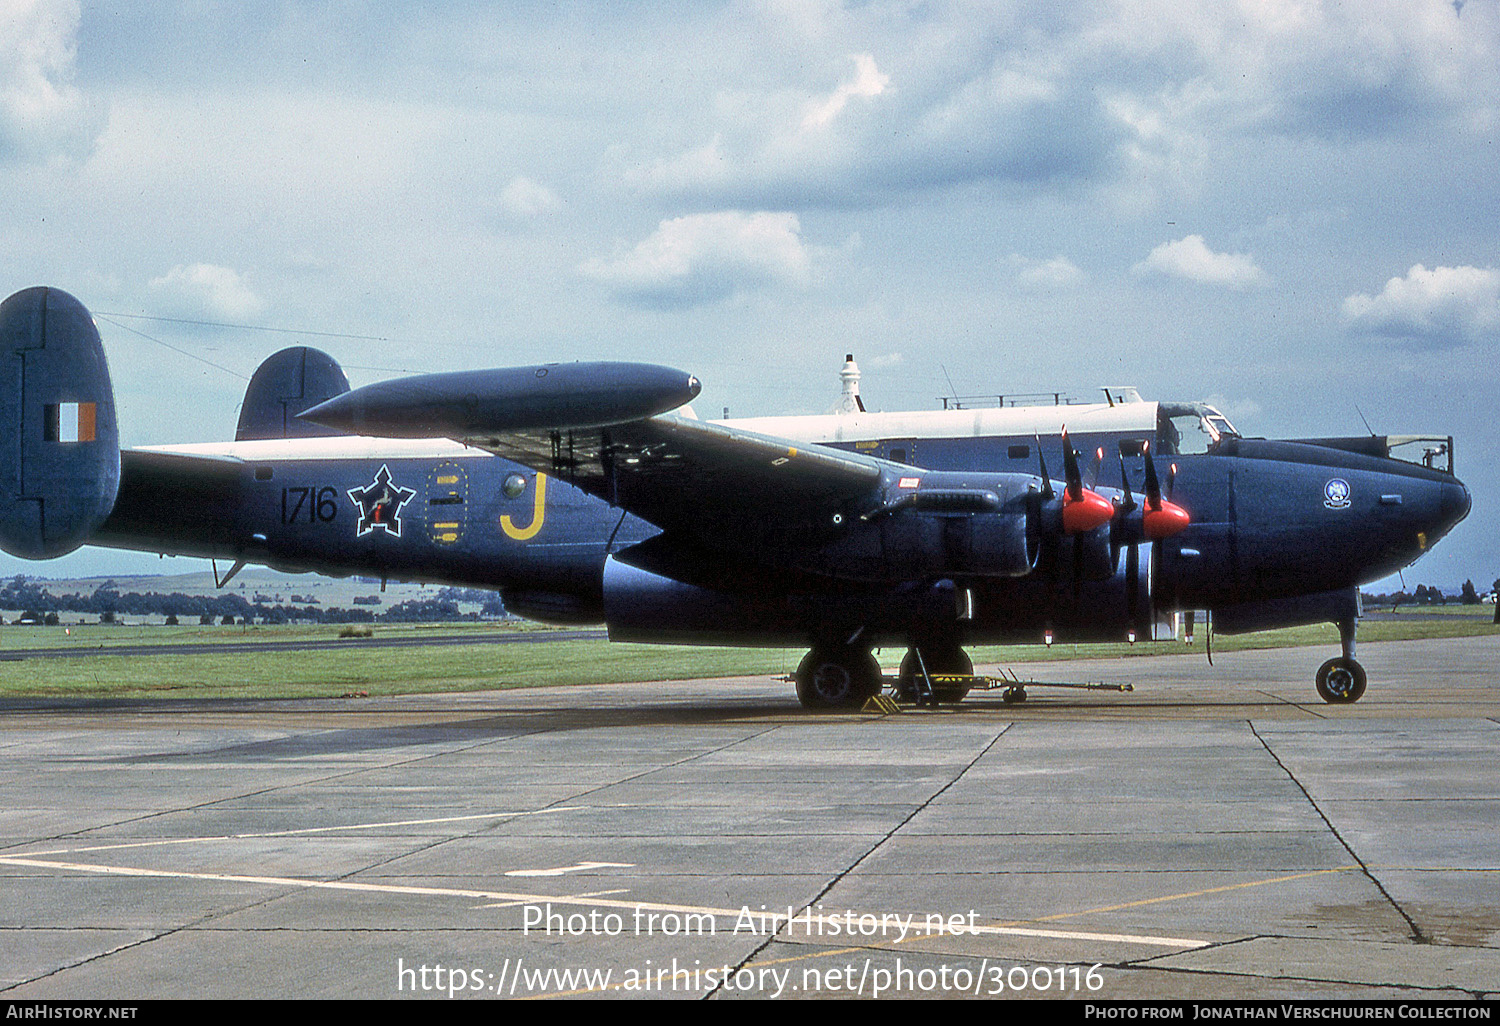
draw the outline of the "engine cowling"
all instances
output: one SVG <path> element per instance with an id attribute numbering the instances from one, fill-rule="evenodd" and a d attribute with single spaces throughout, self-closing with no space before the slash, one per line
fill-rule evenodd
<path id="1" fill-rule="evenodd" d="M 0 360 L 5 368 L 0 388 L 0 423 L 6 426 L 0 438 L 0 548 L 13 555 L 36 559 L 64 555 L 84 543 L 113 510 L 120 478 L 118 432 L 111 382 L 98 330 L 87 310 L 76 298 L 55 288 L 35 287 L 18 292 L 0 304 Z"/>
<path id="2" fill-rule="evenodd" d="M 610 556 L 606 560 L 602 579 L 603 613 L 612 640 L 664 643 L 746 645 L 797 645 L 812 637 L 844 637 L 857 630 L 870 639 L 901 636 L 930 624 L 946 628 L 956 622 L 963 604 L 961 591 L 949 580 L 904 583 L 891 587 L 843 588 L 822 592 L 765 591 L 751 587 L 738 591 L 693 585 Z"/>

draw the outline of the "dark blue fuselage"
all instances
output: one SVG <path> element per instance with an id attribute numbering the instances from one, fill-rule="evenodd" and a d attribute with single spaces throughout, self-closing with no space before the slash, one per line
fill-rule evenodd
<path id="1" fill-rule="evenodd" d="M 1172 456 L 1171 499 L 1190 513 L 1193 523 L 1175 538 L 1110 553 L 1114 569 L 1104 576 L 1073 571 L 1067 543 L 1024 576 L 879 583 L 801 578 L 791 587 L 763 588 L 754 573 L 731 575 L 733 586 L 691 587 L 636 571 L 606 573 L 607 558 L 653 537 L 658 529 L 550 475 L 453 443 L 378 443 L 372 440 L 327 438 L 223 445 L 210 474 L 198 452 L 126 451 L 117 507 L 93 540 L 99 544 L 261 563 L 281 569 L 498 588 L 511 610 L 534 618 L 565 623 L 609 621 L 620 635 L 647 640 L 798 644 L 852 630 L 894 643 L 939 633 L 962 641 L 1037 640 L 1049 628 L 1059 640 L 1149 637 L 1152 616 L 1176 609 L 1247 609 L 1301 596 L 1339 593 L 1393 572 L 1417 558 L 1468 512 L 1469 493 L 1453 475 L 1405 462 L 1310 444 L 1229 439 L 1214 453 Z M 919 452 L 898 452 L 926 469 L 1034 473 L 1034 456 L 1011 437 L 921 440 Z M 1122 502 L 1119 458 L 1085 468 L 1098 490 Z M 1144 490 L 1144 459 L 1137 451 L 1122 461 L 1133 496 Z M 1114 453 L 1132 440 L 1091 436 L 1082 442 Z M 970 616 L 953 619 L 954 591 L 972 595 Z M 1059 441 L 1024 439 L 1045 449 L 1053 467 L 1062 463 Z M 918 447 L 910 441 L 886 440 L 883 450 Z M 1307 622 L 1305 610 L 1287 618 Z"/>

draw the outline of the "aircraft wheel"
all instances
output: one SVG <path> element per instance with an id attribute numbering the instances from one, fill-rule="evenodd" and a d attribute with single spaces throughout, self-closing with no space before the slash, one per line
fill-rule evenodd
<path id="1" fill-rule="evenodd" d="M 1001 696 L 1003 703 L 1008 705 L 1024 702 L 1028 697 L 1024 687 L 1016 686 L 1012 686 L 1004 689 Z"/>
<path id="2" fill-rule="evenodd" d="M 924 646 L 921 651 L 928 673 L 935 675 L 973 675 L 973 663 L 961 647 L 941 648 L 928 648 Z M 921 694 L 918 679 L 921 672 L 916 649 L 909 649 L 901 662 L 899 671 L 898 696 L 906 701 L 917 701 Z M 956 703 L 966 696 L 970 688 L 963 685 L 946 685 L 934 687 L 935 697 L 940 704 Z"/>
<path id="3" fill-rule="evenodd" d="M 858 708 L 869 698 L 878 694 L 882 685 L 881 667 L 870 650 L 853 648 L 837 649 L 815 648 L 803 658 L 795 675 L 797 697 L 804 708 L 821 711 Z"/>
<path id="4" fill-rule="evenodd" d="M 1329 704 L 1346 704 L 1358 701 L 1365 692 L 1367 681 L 1365 670 L 1358 662 L 1349 658 L 1337 657 L 1328 660 L 1319 669 L 1316 678 L 1316 687 L 1319 695 Z"/>

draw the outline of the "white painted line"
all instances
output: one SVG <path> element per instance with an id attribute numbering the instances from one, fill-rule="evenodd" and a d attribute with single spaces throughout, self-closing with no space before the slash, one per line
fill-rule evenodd
<path id="1" fill-rule="evenodd" d="M 280 877 L 159 870 L 46 860 L 23 856 L 0 856 L 0 864 L 130 877 L 180 879 L 251 884 L 312 890 L 316 889 L 423 896 L 450 896 L 522 904 L 546 903 L 589 906 L 634 911 L 704 915 L 737 920 L 744 910 L 600 898 L 502 892 L 460 888 L 441 888 L 335 880 L 330 881 Z M 978 934 L 1126 943 L 1183 949 L 1206 947 L 1211 942 L 1193 939 L 976 925 L 971 932 Z M 845 919 L 840 916 L 813 915 L 809 920 L 799 914 L 796 924 L 842 925 Z"/>
<path id="2" fill-rule="evenodd" d="M 174 838 L 78 847 L 19 853 L 19 857 L 30 857 L 116 850 L 135 848 L 245 839 L 284 837 L 354 830 L 375 830 L 394 827 L 429 825 L 491 819 L 507 819 L 569 811 L 584 811 L 586 806 L 561 806 L 534 810 L 508 811 L 458 816 L 296 829 L 292 830 Z"/>
<path id="3" fill-rule="evenodd" d="M 630 864 L 606 862 L 593 862 L 585 861 L 571 866 L 546 869 L 522 869 L 507 871 L 504 875 L 508 877 L 557 877 L 570 873 L 602 868 L 634 868 L 635 864 Z"/>
<path id="4" fill-rule="evenodd" d="M 586 892 L 565 896 L 569 899 L 577 899 L 597 897 L 628 893 L 630 889 L 614 889 L 592 892 Z M 495 902 L 472 906 L 473 909 L 499 908 L 515 907 L 527 903 L 511 901 L 509 902 Z M 554 901 L 560 900 L 553 898 Z"/>

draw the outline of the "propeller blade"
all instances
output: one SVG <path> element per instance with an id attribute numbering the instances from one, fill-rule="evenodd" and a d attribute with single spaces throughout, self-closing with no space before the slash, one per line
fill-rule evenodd
<path id="1" fill-rule="evenodd" d="M 1146 505 L 1148 510 L 1154 510 L 1160 508 L 1161 498 L 1160 484 L 1148 442 L 1143 444 L 1142 451 L 1145 461 L 1145 477 Z"/>
<path id="2" fill-rule="evenodd" d="M 1072 557 L 1073 581 L 1073 598 L 1075 605 L 1079 601 L 1081 594 L 1083 575 L 1084 543 L 1084 534 L 1078 534 L 1074 536 Z"/>
<path id="3" fill-rule="evenodd" d="M 1121 508 L 1122 512 L 1131 512 L 1137 507 L 1129 481 L 1122 453 L 1119 457 L 1119 463 L 1121 479 L 1121 488 L 1124 498 Z"/>
<path id="4" fill-rule="evenodd" d="M 1072 449 L 1064 426 L 1062 434 L 1066 484 L 1061 503 L 1060 517 L 1063 534 L 1075 535 L 1092 531 L 1114 519 L 1115 508 L 1112 502 L 1095 492 L 1083 487 L 1076 452 Z M 1042 486 L 1040 497 L 1044 504 L 1051 502 L 1055 497 L 1039 436 L 1035 435 Z"/>
<path id="5" fill-rule="evenodd" d="M 1046 465 L 1045 458 L 1039 435 L 1034 435 L 1039 463 L 1039 473 L 1042 480 L 1042 489 L 1041 496 L 1044 501 L 1050 500 L 1054 497 L 1054 493 Z"/>
<path id="6" fill-rule="evenodd" d="M 1145 537 L 1155 542 L 1177 534 L 1189 526 L 1191 519 L 1188 513 L 1178 505 L 1162 497 L 1153 462 L 1148 451 L 1146 455 L 1146 485 L 1148 492 L 1146 509 L 1142 517 L 1142 530 Z M 1169 494 L 1175 485 L 1176 465 L 1172 464 L 1168 480 Z"/>
<path id="7" fill-rule="evenodd" d="M 1096 459 L 1091 488 L 1097 488 L 1104 457 L 1104 451 L 1103 447 L 1099 447 L 1096 451 Z"/>
<path id="8" fill-rule="evenodd" d="M 1083 490 L 1081 476 L 1076 452 L 1071 445 L 1065 424 L 1061 430 L 1061 436 L 1063 447 L 1065 477 L 1069 499 L 1076 502 L 1082 499 Z"/>

